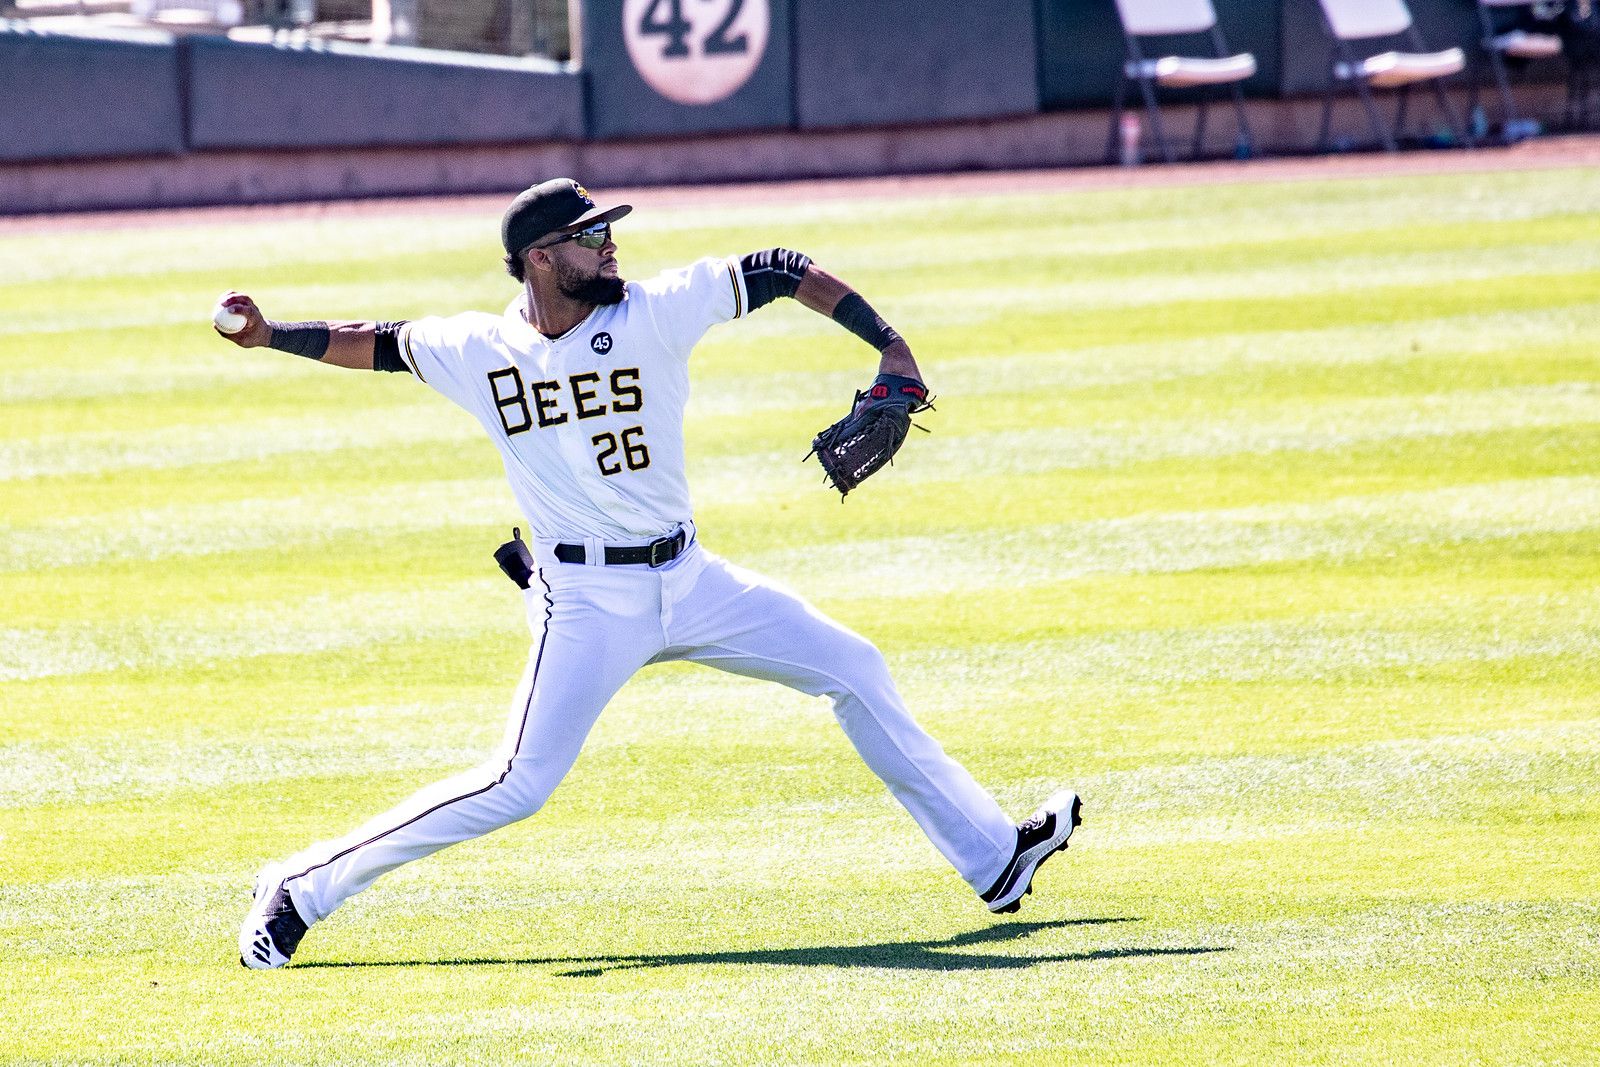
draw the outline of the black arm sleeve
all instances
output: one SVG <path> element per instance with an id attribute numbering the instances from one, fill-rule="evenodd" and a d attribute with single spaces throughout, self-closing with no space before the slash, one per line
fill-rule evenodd
<path id="1" fill-rule="evenodd" d="M 267 347 L 315 360 L 320 361 L 326 353 L 330 339 L 330 330 L 327 322 L 321 320 L 289 323 L 267 320 L 271 332 Z"/>
<path id="2" fill-rule="evenodd" d="M 792 298 L 811 263 L 809 257 L 797 252 L 781 248 L 774 248 L 745 255 L 741 260 L 741 268 L 749 300 L 749 310 L 754 311 L 780 297 Z"/>
<path id="3" fill-rule="evenodd" d="M 398 337 L 400 329 L 408 320 L 375 323 L 374 370 L 388 372 L 410 372 L 411 369 L 400 355 Z"/>
<path id="4" fill-rule="evenodd" d="M 839 301 L 831 315 L 834 320 L 880 352 L 902 339 L 898 332 L 888 325 L 859 293 L 851 292 Z"/>

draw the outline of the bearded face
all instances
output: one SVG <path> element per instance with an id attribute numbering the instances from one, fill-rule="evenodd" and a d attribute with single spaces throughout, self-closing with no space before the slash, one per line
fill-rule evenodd
<path id="1" fill-rule="evenodd" d="M 595 263 L 587 268 L 559 259 L 552 261 L 555 284 L 562 294 L 577 301 L 598 306 L 613 305 L 621 302 L 625 292 L 625 281 L 620 277 L 603 274 L 603 261 Z"/>

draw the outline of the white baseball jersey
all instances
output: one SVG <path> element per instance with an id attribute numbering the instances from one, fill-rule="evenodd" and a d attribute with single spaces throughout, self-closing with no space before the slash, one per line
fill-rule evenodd
<path id="1" fill-rule="evenodd" d="M 475 415 L 499 449 L 512 490 L 535 538 L 578 541 L 586 537 L 631 543 L 660 536 L 693 518 L 684 458 L 683 417 L 689 394 L 688 357 L 710 326 L 743 316 L 750 303 L 737 257 L 726 259 L 707 258 L 642 282 L 627 282 L 621 303 L 599 307 L 564 335 L 547 339 L 524 318 L 526 293 L 515 299 L 501 316 L 478 312 L 414 320 L 401 328 L 400 351 L 416 377 Z"/>

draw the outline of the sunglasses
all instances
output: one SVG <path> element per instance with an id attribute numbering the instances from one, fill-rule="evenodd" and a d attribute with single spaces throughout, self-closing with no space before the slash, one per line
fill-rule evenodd
<path id="1" fill-rule="evenodd" d="M 580 247 L 588 249 L 599 249 L 611 239 L 611 228 L 609 223 L 601 222 L 559 238 L 539 247 L 550 248 L 568 241 L 576 242 Z"/>

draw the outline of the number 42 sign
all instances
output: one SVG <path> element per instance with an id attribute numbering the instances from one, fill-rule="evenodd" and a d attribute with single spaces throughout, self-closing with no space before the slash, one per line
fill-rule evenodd
<path id="1" fill-rule="evenodd" d="M 680 104 L 709 105 L 727 98 L 747 82 L 759 64 L 767 46 L 771 20 L 768 0 L 623 0 L 623 35 L 631 62 L 654 91 Z"/>

